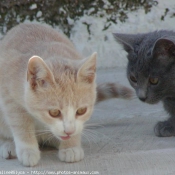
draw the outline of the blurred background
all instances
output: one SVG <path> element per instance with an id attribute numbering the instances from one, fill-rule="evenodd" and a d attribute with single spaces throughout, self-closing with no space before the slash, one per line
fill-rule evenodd
<path id="1" fill-rule="evenodd" d="M 20 23 L 31 22 L 47 23 L 59 31 L 64 33 L 72 40 L 79 52 L 86 56 L 87 56 L 96 51 L 98 54 L 98 68 L 102 68 L 125 67 L 127 63 L 126 54 L 113 38 L 112 33 L 118 32 L 125 33 L 140 33 L 163 29 L 174 30 L 175 18 L 175 0 L 156 0 L 158 1 L 150 0 L 0 0 L 0 37 L 2 38 L 8 30 Z"/>

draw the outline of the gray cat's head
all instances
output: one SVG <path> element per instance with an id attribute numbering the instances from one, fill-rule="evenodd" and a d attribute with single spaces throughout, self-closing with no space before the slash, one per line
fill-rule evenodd
<path id="1" fill-rule="evenodd" d="M 136 91 L 138 98 L 142 101 L 152 104 L 156 103 L 168 97 L 175 97 L 175 33 L 170 31 L 158 31 L 145 34 L 135 34 L 137 35 L 129 34 L 120 34 L 118 33 L 114 34 L 115 39 L 123 46 L 125 51 L 128 53 L 128 57 L 127 76 L 129 81 L 131 85 Z"/>

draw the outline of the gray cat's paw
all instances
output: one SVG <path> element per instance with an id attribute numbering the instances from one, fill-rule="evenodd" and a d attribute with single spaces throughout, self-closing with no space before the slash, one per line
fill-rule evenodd
<path id="1" fill-rule="evenodd" d="M 156 136 L 161 137 L 166 137 L 175 136 L 175 129 L 173 125 L 168 121 L 162 121 L 164 122 L 159 122 L 155 125 L 154 130 Z"/>

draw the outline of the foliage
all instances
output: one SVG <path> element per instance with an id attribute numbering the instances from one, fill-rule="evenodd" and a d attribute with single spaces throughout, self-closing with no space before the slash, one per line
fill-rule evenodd
<path id="1" fill-rule="evenodd" d="M 86 15 L 90 16 L 103 17 L 107 19 L 104 25 L 104 30 L 108 29 L 112 23 L 117 24 L 118 19 L 123 23 L 127 19 L 128 11 L 133 11 L 139 8 L 144 8 L 146 14 L 150 11 L 152 6 L 157 4 L 157 2 L 153 0 L 0 0 L 0 31 L 3 35 L 7 31 L 14 26 L 27 20 L 32 21 L 44 22 L 53 26 L 53 27 L 58 26 L 64 31 L 64 33 L 70 36 L 71 30 L 74 25 L 75 21 L 77 21 L 81 16 Z M 88 26 L 87 27 L 88 32 L 90 33 L 89 24 L 85 23 L 83 24 Z"/>

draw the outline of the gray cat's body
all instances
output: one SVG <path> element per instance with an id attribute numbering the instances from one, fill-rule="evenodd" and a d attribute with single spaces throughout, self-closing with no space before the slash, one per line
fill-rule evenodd
<path id="1" fill-rule="evenodd" d="M 158 136 L 163 136 L 163 137 L 175 135 L 175 32 L 171 31 L 167 31 L 157 31 L 149 33 L 143 34 L 131 35 L 133 34 L 123 34 L 115 33 L 114 36 L 118 42 L 122 44 L 125 50 L 128 54 L 128 59 L 127 76 L 129 81 L 131 85 L 136 91 L 138 98 L 142 101 L 150 104 L 154 104 L 162 101 L 164 105 L 165 110 L 169 113 L 170 117 L 167 121 L 160 122 L 159 121 L 155 127 L 155 134 Z"/>

